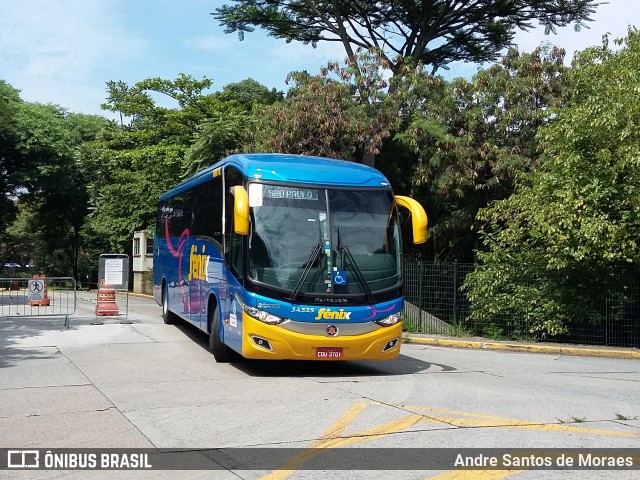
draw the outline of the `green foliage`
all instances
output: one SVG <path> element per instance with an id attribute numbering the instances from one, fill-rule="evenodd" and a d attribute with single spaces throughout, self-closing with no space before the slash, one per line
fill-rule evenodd
<path id="1" fill-rule="evenodd" d="M 102 117 L 72 114 L 57 106 L 22 102 L 17 91 L 4 82 L 0 82 L 0 218 L 4 227 L 0 232 L 0 262 L 10 258 L 31 260 L 46 274 L 69 275 L 84 281 L 95 267 L 99 254 L 106 251 L 123 252 L 129 250 L 132 231 L 152 225 L 158 196 L 187 176 L 238 149 L 250 125 L 252 108 L 261 102 L 273 102 L 277 94 L 250 80 L 229 86 L 228 91 L 217 94 L 204 94 L 212 83 L 209 79 L 196 80 L 184 74 L 172 81 L 155 78 L 145 80 L 130 87 L 123 82 L 109 82 L 106 108 L 121 114 L 121 126 Z"/>
<path id="2" fill-rule="evenodd" d="M 315 155 L 346 159 L 353 159 L 356 147 L 359 121 L 360 116 L 348 85 L 322 76 L 311 76 L 305 73 L 298 72 L 290 75 L 289 79 L 293 84 L 286 99 L 282 102 L 259 109 L 256 116 L 256 128 L 248 150 Z"/>
<path id="3" fill-rule="evenodd" d="M 86 234 L 98 238 L 103 236 L 109 239 L 108 248 L 115 253 L 129 250 L 132 232 L 153 224 L 155 208 L 159 196 L 185 178 L 240 148 L 250 130 L 252 108 L 262 102 L 273 102 L 275 94 L 253 80 L 247 80 L 230 86 L 225 91 L 211 94 L 205 92 L 213 83 L 208 79 L 197 80 L 187 75 L 180 75 L 174 81 L 154 78 L 141 81 L 131 87 L 122 82 L 109 82 L 107 102 L 102 106 L 123 116 L 123 126 L 111 125 L 96 141 L 85 144 L 82 151 L 82 162 L 93 174 L 90 182 L 91 210 L 86 227 Z M 124 118 L 131 118 L 129 125 L 124 125 Z"/>
<path id="4" fill-rule="evenodd" d="M 477 235 L 471 228 L 477 228 L 476 216 L 479 210 L 494 200 L 508 197 L 513 191 L 517 174 L 535 169 L 540 165 L 539 151 L 535 137 L 539 128 L 553 119 L 552 108 L 564 106 L 568 97 L 569 83 L 567 68 L 563 65 L 564 50 L 556 48 L 539 48 L 528 54 L 510 50 L 500 63 L 478 72 L 471 81 L 459 78 L 447 84 L 439 77 L 418 76 L 413 87 L 422 102 L 416 102 L 410 122 L 405 131 L 399 133 L 395 138 L 418 155 L 413 180 L 416 190 L 426 197 L 430 219 L 430 243 L 435 260 L 471 261 L 470 254 L 477 241 Z"/>
<path id="5" fill-rule="evenodd" d="M 109 250 L 118 253 L 124 252 L 128 248 L 133 231 L 142 229 L 153 222 L 155 207 L 159 196 L 182 178 L 183 162 L 188 147 L 159 138 L 159 132 L 150 132 L 145 130 L 123 129 L 114 125 L 106 129 L 96 141 L 84 145 L 81 151 L 82 162 L 92 174 L 89 180 L 89 190 L 92 194 L 90 204 L 90 213 L 85 228 L 97 235 L 107 237 Z"/>
<path id="6" fill-rule="evenodd" d="M 508 314 L 525 323 L 530 331 L 543 330 L 551 334 L 564 333 L 571 322 L 579 320 L 601 321 L 600 313 L 590 308 L 591 301 L 602 297 L 602 284 L 608 277 L 611 265 L 639 264 L 640 212 L 640 98 L 638 87 L 640 78 L 640 33 L 630 29 L 628 37 L 617 42 L 622 47 L 617 51 L 610 49 L 606 37 L 602 46 L 588 49 L 576 56 L 572 69 L 573 89 L 570 105 L 555 111 L 556 119 L 541 129 L 539 136 L 545 155 L 544 166 L 534 174 L 523 174 L 515 194 L 480 212 L 480 218 L 486 222 L 483 232 L 486 251 L 478 253 L 483 265 L 467 278 L 470 297 L 474 303 L 474 318 L 485 318 L 498 314 Z M 525 298 L 535 309 L 524 312 Z"/>
<path id="7" fill-rule="evenodd" d="M 216 94 L 216 98 L 222 101 L 235 101 L 245 108 L 250 110 L 254 104 L 264 105 L 269 105 L 283 99 L 283 92 L 277 92 L 274 88 L 270 90 L 265 86 L 256 81 L 251 78 L 239 82 L 229 84 L 223 87 L 223 91 Z"/>
<path id="8" fill-rule="evenodd" d="M 399 75 L 391 86 L 384 76 L 384 70 L 389 66 L 378 51 L 359 51 L 354 62 L 343 64 L 330 62 L 316 77 L 304 72 L 293 72 L 287 80 L 293 83 L 285 100 L 257 110 L 257 123 L 252 142 L 248 146 L 249 150 L 283 152 L 316 155 L 353 160 L 372 165 L 383 144 L 400 125 L 402 118 L 400 112 L 407 98 L 408 88 L 401 82 L 409 82 L 408 75 Z"/>
<path id="9" fill-rule="evenodd" d="M 183 172 L 185 177 L 190 175 L 212 164 L 230 154 L 238 152 L 249 136 L 255 121 L 250 111 L 262 104 L 257 101 L 243 105 L 234 100 L 212 103 L 206 118 L 201 119 L 196 129 L 194 138 L 185 157 Z"/>
<path id="10" fill-rule="evenodd" d="M 233 3 L 218 7 L 213 14 L 228 33 L 237 32 L 241 40 L 256 27 L 266 30 L 271 36 L 290 42 L 294 40 L 313 45 L 323 41 L 341 42 L 351 64 L 356 63 L 356 48 L 378 49 L 385 57 L 394 75 L 401 74 L 405 63 L 431 65 L 434 71 L 454 61 L 464 61 L 480 63 L 494 60 L 502 50 L 511 45 L 515 29 L 529 29 L 535 20 L 545 26 L 548 33 L 557 27 L 574 23 L 578 29 L 587 21 L 597 5 L 596 0 L 505 0 L 486 2 L 435 0 L 428 2 L 413 0 L 395 0 L 391 2 L 356 2 L 349 0 L 326 0 L 310 2 L 306 0 L 233 0 Z"/>
<path id="11" fill-rule="evenodd" d="M 26 205 L 31 211 L 32 219 L 31 226 L 33 235 L 40 239 L 40 248 L 31 252 L 38 266 L 49 274 L 68 275 L 78 278 L 78 260 L 83 243 L 81 232 L 88 210 L 87 174 L 78 160 L 78 150 L 83 142 L 93 139 L 106 124 L 106 119 L 99 117 L 74 114 L 70 115 L 65 112 L 58 112 L 53 109 L 45 138 L 55 138 L 54 145 L 49 147 L 45 156 L 38 161 L 37 175 L 25 199 Z M 47 143 L 41 142 L 40 152 Z M 31 112 L 32 119 L 37 117 Z"/>
<path id="12" fill-rule="evenodd" d="M 18 138 L 20 129 L 17 120 L 18 111 L 22 106 L 22 102 L 19 96 L 19 92 L 4 81 L 0 80 L 0 225 L 7 225 L 15 218 L 16 212 L 15 203 L 11 200 L 18 192 L 23 180 L 24 169 L 28 166 L 22 157 L 17 151 Z M 3 227 L 0 231 L 0 261 L 3 265 L 9 253 L 6 231 Z"/>
<path id="13" fill-rule="evenodd" d="M 0 197 L 0 220 L 4 228 L 0 232 L 0 262 L 4 263 L 5 258 L 11 257 L 24 263 L 31 261 L 49 274 L 77 275 L 77 260 L 81 246 L 80 229 L 84 221 L 87 209 L 86 179 L 77 161 L 77 149 L 82 142 L 90 140 L 106 121 L 101 117 L 70 114 L 59 106 L 22 102 L 16 90 L 2 82 L 0 86 L 0 134 L 2 138 L 0 156 L 0 169 L 2 173 Z"/>
<path id="14" fill-rule="evenodd" d="M 472 316 L 476 328 L 486 333 L 491 331 L 493 323 L 498 319 L 509 326 L 510 336 L 523 337 L 534 335 L 540 336 L 549 335 L 553 336 L 567 333 L 571 323 L 575 321 L 596 324 L 601 321 L 600 312 L 593 306 L 606 304 L 607 291 L 603 286 L 610 274 L 606 269 L 584 265 L 579 265 L 559 271 L 548 269 L 532 258 L 518 257 L 505 258 L 499 266 L 491 262 L 477 266 L 475 270 L 467 276 L 465 284 L 472 307 Z M 484 255 L 480 254 L 485 261 Z"/>
<path id="15" fill-rule="evenodd" d="M 114 125 L 104 131 L 96 141 L 85 145 L 82 152 L 83 163 L 94 173 L 90 181 L 91 201 L 91 212 L 86 227 L 92 235 L 108 237 L 110 250 L 118 253 L 127 251 L 133 231 L 145 228 L 153 222 L 155 207 L 159 195 L 184 178 L 184 172 L 189 169 L 185 162 L 186 153 L 193 142 L 198 127 L 205 117 L 213 100 L 203 94 L 203 90 L 211 87 L 211 81 L 206 79 L 199 81 L 181 74 L 174 82 L 157 78 L 147 79 L 130 87 L 123 82 L 109 82 L 107 102 L 103 107 L 132 118 L 130 124 L 122 127 Z M 175 105 L 175 109 L 156 105 L 155 98 L 164 98 Z"/>

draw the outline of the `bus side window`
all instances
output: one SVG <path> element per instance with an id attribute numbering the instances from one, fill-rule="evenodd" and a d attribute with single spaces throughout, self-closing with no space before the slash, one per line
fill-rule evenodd
<path id="1" fill-rule="evenodd" d="M 224 213 L 222 210 L 223 202 L 223 185 L 222 176 L 219 176 L 212 179 L 211 187 L 208 191 L 209 201 L 209 205 L 211 205 L 210 215 L 212 216 L 211 233 L 211 237 L 220 245 L 221 249 L 224 242 L 223 235 L 223 224 L 222 220 Z"/>
<path id="2" fill-rule="evenodd" d="M 225 255 L 229 268 L 236 278 L 242 279 L 244 268 L 244 236 L 239 235 L 234 232 L 233 223 L 234 196 L 231 192 L 232 187 L 243 184 L 243 176 L 234 166 L 227 166 L 224 170 L 225 211 Z"/>
<path id="3" fill-rule="evenodd" d="M 193 235 L 205 238 L 212 242 L 221 254 L 223 241 L 222 234 L 222 177 L 217 177 L 199 185 L 194 188 L 194 203 L 193 207 L 195 212 L 194 216 Z"/>
<path id="4" fill-rule="evenodd" d="M 169 235 L 171 238 L 176 239 L 180 237 L 185 229 L 189 229 L 191 225 L 191 202 L 186 197 L 187 193 L 182 193 L 168 200 L 166 207 L 166 211 Z"/>

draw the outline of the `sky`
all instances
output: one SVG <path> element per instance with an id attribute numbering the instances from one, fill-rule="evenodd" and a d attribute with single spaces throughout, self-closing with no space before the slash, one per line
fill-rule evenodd
<path id="1" fill-rule="evenodd" d="M 113 114 L 99 108 L 106 98 L 106 81 L 123 81 L 130 85 L 147 78 L 157 77 L 172 80 L 182 73 L 198 79 L 205 77 L 213 80 L 213 91 L 221 90 L 226 85 L 251 77 L 271 89 L 287 91 L 286 78 L 291 71 L 305 70 L 315 75 L 329 60 L 342 61 L 346 55 L 339 43 L 321 43 L 314 49 L 311 45 L 274 39 L 259 31 L 247 34 L 244 41 L 239 41 L 237 34 L 227 34 L 210 13 L 225 0 L 0 0 L 0 78 L 19 90 L 23 101 L 57 104 L 74 113 L 98 114 L 113 118 Z M 640 0 L 610 0 L 598 7 L 588 28 L 577 32 L 570 26 L 546 37 L 542 28 L 517 33 L 515 43 L 521 51 L 530 51 L 545 41 L 567 49 L 567 63 L 572 57 L 574 52 L 601 43 L 602 36 L 608 33 L 614 38 L 626 36 L 628 26 L 640 26 Z M 478 70 L 478 65 L 457 63 L 448 71 L 437 72 L 449 79 L 458 76 L 470 77 Z"/>

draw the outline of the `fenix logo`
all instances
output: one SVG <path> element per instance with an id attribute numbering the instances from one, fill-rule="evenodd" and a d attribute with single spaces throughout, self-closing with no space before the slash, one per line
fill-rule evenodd
<path id="1" fill-rule="evenodd" d="M 342 309 L 338 311 L 333 311 L 327 308 L 320 308 L 315 319 L 316 320 L 326 319 L 329 320 L 349 320 L 352 312 L 347 312 Z"/>

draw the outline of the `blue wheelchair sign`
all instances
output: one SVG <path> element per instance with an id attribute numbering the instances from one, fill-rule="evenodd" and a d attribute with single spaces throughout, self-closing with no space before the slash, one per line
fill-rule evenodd
<path id="1" fill-rule="evenodd" d="M 346 271 L 334 270 L 333 275 L 333 281 L 334 285 L 346 285 L 347 283 L 347 276 Z"/>

